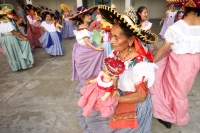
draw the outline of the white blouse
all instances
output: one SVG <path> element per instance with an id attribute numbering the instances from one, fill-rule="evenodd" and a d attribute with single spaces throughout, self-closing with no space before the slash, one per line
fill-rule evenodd
<path id="1" fill-rule="evenodd" d="M 36 21 L 36 19 L 34 18 L 32 19 L 30 15 L 27 15 L 27 19 L 29 22 L 29 24 L 33 25 Z"/>
<path id="2" fill-rule="evenodd" d="M 76 38 L 77 42 L 81 45 L 86 45 L 83 39 L 84 37 L 88 37 L 89 38 L 89 42 L 92 43 L 92 35 L 94 34 L 86 29 L 82 29 L 84 30 L 75 30 L 73 31 L 75 36 L 76 36 Z"/>
<path id="3" fill-rule="evenodd" d="M 41 24 L 42 27 L 45 28 L 46 31 L 51 32 L 56 32 L 57 31 L 55 26 L 54 23 L 54 22 L 50 24 L 49 24 L 45 21 L 44 20 Z"/>
<path id="4" fill-rule="evenodd" d="M 104 43 L 105 42 L 109 42 L 109 38 L 108 33 L 103 32 L 105 33 L 100 32 L 100 33 L 103 38 Z"/>
<path id="5" fill-rule="evenodd" d="M 0 21 L 0 35 L 1 33 L 4 34 L 13 34 L 10 32 L 14 30 L 14 27 L 12 23 L 10 22 L 4 21 Z"/>
<path id="6" fill-rule="evenodd" d="M 180 54 L 184 54 L 189 53 L 191 54 L 200 53 L 200 25 L 198 26 L 190 26 L 182 20 L 180 20 L 176 22 L 176 23 L 169 27 L 164 36 L 167 43 L 172 43 L 171 48 L 173 53 Z"/>
<path id="7" fill-rule="evenodd" d="M 150 30 L 152 26 L 152 23 L 146 20 L 146 22 L 145 20 L 142 24 L 142 28 L 140 29 L 146 30 Z"/>
<path id="8" fill-rule="evenodd" d="M 167 12 L 166 10 L 166 15 L 167 13 L 168 17 L 170 17 L 174 18 L 176 16 L 177 12 L 177 10 L 176 10 L 173 12 L 172 13 L 169 9 Z"/>

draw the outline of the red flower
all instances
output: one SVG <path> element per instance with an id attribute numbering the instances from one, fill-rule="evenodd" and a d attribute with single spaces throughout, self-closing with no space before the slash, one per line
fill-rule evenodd
<path id="1" fill-rule="evenodd" d="M 113 51 L 114 56 L 116 56 L 118 52 L 119 51 Z"/>
<path id="2" fill-rule="evenodd" d="M 135 57 L 136 62 L 138 63 L 143 62 L 144 57 L 140 55 L 136 56 L 138 57 Z"/>

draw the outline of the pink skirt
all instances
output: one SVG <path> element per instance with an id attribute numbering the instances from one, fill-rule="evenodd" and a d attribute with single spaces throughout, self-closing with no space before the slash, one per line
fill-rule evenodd
<path id="1" fill-rule="evenodd" d="M 94 109 L 101 112 L 101 117 L 106 118 L 111 116 L 114 112 L 114 110 L 116 106 L 118 103 L 118 99 L 116 98 L 112 98 L 112 93 L 105 101 L 101 101 L 100 97 L 101 97 L 107 92 L 104 90 L 102 90 L 98 87 L 97 83 L 93 83 L 95 84 L 90 84 L 82 88 L 81 91 L 82 96 L 79 100 L 78 103 L 79 107 L 82 107 L 83 109 L 83 113 L 82 115 L 86 117 L 90 115 Z"/>
<path id="2" fill-rule="evenodd" d="M 189 105 L 187 95 L 191 89 L 197 74 L 200 69 L 200 54 L 184 54 L 180 55 L 172 53 L 170 53 L 160 61 L 157 64 L 159 68 L 156 72 L 156 76 L 154 84 L 150 89 L 151 97 L 152 95 L 153 109 L 153 117 L 158 118 L 168 122 L 174 123 L 178 125 L 183 125 L 187 124 L 190 118 L 188 113 L 188 109 Z"/>
<path id="3" fill-rule="evenodd" d="M 32 52 L 34 49 L 34 48 L 38 47 L 42 48 L 44 46 L 40 43 L 39 38 L 42 36 L 43 32 L 39 27 L 39 22 L 38 22 L 33 26 L 34 25 L 29 25 L 27 32 L 27 36 L 29 40 L 31 47 Z"/>

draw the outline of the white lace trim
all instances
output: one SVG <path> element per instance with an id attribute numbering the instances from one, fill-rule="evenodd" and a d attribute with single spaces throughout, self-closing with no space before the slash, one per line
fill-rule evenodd
<path id="1" fill-rule="evenodd" d="M 168 30 L 166 31 L 165 36 L 164 36 L 167 43 L 172 43 L 173 45 L 171 47 L 172 51 L 177 54 L 179 54 L 192 53 L 190 54 L 199 53 L 200 51 L 200 26 L 190 26 L 186 24 L 183 20 L 179 20 L 179 21 L 174 24 L 175 25 L 170 26 Z"/>
<path id="2" fill-rule="evenodd" d="M 12 23 L 10 22 L 6 22 L 8 23 L 1 23 L 0 26 L 0 33 L 9 33 L 14 30 L 14 27 Z"/>
<path id="3" fill-rule="evenodd" d="M 101 80 L 101 76 L 103 76 L 103 72 L 101 71 L 98 76 L 97 78 L 97 82 L 99 86 L 106 88 L 111 87 L 113 85 L 113 81 L 112 80 L 109 82 L 104 82 Z"/>
<path id="4" fill-rule="evenodd" d="M 135 85 L 141 84 L 143 76 L 145 77 L 144 81 L 148 81 L 148 88 L 152 86 L 155 79 L 155 74 L 154 70 L 159 68 L 157 66 L 157 65 L 153 63 L 141 62 L 139 63 L 138 63 L 133 67 L 127 70 L 125 70 L 123 74 L 119 76 L 118 86 L 120 90 L 125 91 L 135 92 L 136 90 Z"/>

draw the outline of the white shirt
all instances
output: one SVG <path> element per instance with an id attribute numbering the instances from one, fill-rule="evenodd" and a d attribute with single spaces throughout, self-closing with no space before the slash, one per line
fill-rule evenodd
<path id="1" fill-rule="evenodd" d="M 46 31 L 51 32 L 56 32 L 57 31 L 55 26 L 54 23 L 54 22 L 50 24 L 49 24 L 45 21 L 44 20 L 41 24 L 41 26 L 45 28 Z"/>
<path id="2" fill-rule="evenodd" d="M 36 21 L 37 20 L 33 17 L 32 19 L 30 15 L 27 15 L 27 19 L 29 22 L 29 24 L 33 25 Z"/>
<path id="3" fill-rule="evenodd" d="M 198 26 L 190 26 L 182 20 L 180 20 L 176 22 L 176 23 L 169 27 L 165 34 L 165 38 L 166 42 L 172 43 L 171 48 L 173 53 L 180 54 L 184 54 L 189 53 L 191 54 L 200 53 L 200 25 Z"/>
<path id="4" fill-rule="evenodd" d="M 14 27 L 12 23 L 10 22 L 4 21 L 0 21 L 0 35 L 1 33 L 6 34 L 13 34 L 10 32 L 14 30 Z"/>
<path id="5" fill-rule="evenodd" d="M 173 12 L 172 13 L 169 9 L 167 12 L 166 10 L 166 15 L 167 13 L 168 17 L 170 17 L 174 18 L 176 16 L 177 12 L 177 10 L 176 10 Z"/>
<path id="6" fill-rule="evenodd" d="M 146 22 L 145 20 L 142 24 L 142 28 L 140 29 L 146 30 L 150 30 L 152 26 L 152 23 L 146 20 Z"/>
<path id="7" fill-rule="evenodd" d="M 104 33 L 100 33 L 103 38 L 104 43 L 105 42 L 109 42 L 109 40 L 108 33 L 105 33 L 106 31 Z"/>
<path id="8" fill-rule="evenodd" d="M 81 45 L 86 45 L 83 39 L 84 37 L 88 37 L 89 38 L 89 42 L 92 43 L 92 34 L 94 34 L 86 29 L 82 29 L 84 30 L 75 30 L 73 31 L 76 37 L 77 42 Z"/>

